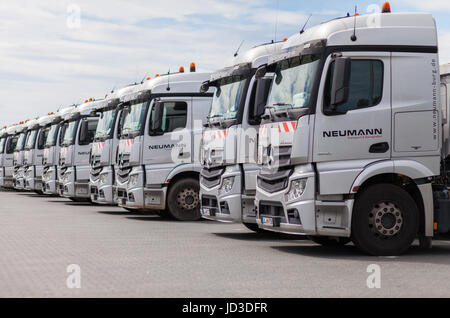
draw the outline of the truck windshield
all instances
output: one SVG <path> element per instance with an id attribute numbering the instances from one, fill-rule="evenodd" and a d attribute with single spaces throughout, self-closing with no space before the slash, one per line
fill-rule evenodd
<path id="1" fill-rule="evenodd" d="M 7 138 L 5 137 L 4 137 L 0 139 L 0 153 L 2 154 L 4 151 L 5 143 Z"/>
<path id="2" fill-rule="evenodd" d="M 15 149 L 15 151 L 22 151 L 24 148 L 26 137 L 26 133 L 21 133 L 19 136 Z"/>
<path id="3" fill-rule="evenodd" d="M 34 149 L 35 145 L 36 138 L 37 134 L 37 130 L 33 130 L 29 132 L 28 135 L 26 142 L 25 149 L 27 150 Z"/>
<path id="4" fill-rule="evenodd" d="M 75 139 L 76 135 L 76 131 L 78 126 L 78 121 L 72 121 L 67 124 L 64 134 L 63 142 L 62 145 L 65 146 L 71 145 L 74 144 Z"/>
<path id="5" fill-rule="evenodd" d="M 115 109 L 107 111 L 103 112 L 102 112 L 100 116 L 95 134 L 95 139 L 104 139 L 109 137 L 113 129 L 114 120 L 115 120 L 116 111 Z"/>
<path id="6" fill-rule="evenodd" d="M 51 147 L 56 145 L 57 134 L 58 132 L 59 124 L 53 124 L 50 128 L 49 133 L 48 131 L 47 137 L 45 141 L 45 146 L 47 147 Z"/>
<path id="7" fill-rule="evenodd" d="M 318 68 L 320 59 L 320 55 L 303 55 L 279 62 L 276 67 L 275 76 L 274 80 L 272 84 L 268 100 L 268 106 L 276 109 L 283 108 L 305 108 L 309 107 L 309 103 L 313 86 Z"/>
<path id="8" fill-rule="evenodd" d="M 124 108 L 124 112 L 123 127 L 121 133 L 123 135 L 128 135 L 137 133 L 141 131 L 141 128 L 144 123 L 144 118 L 148 105 L 148 101 L 140 102 Z"/>
<path id="9" fill-rule="evenodd" d="M 217 118 L 226 119 L 235 119 L 238 113 L 241 101 L 248 77 L 236 76 L 226 78 L 219 81 L 216 91 L 214 95 L 211 107 L 209 117 L 211 119 Z"/>

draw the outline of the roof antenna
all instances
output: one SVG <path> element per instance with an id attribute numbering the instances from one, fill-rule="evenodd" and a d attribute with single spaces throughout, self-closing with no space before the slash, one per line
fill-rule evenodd
<path id="1" fill-rule="evenodd" d="M 357 6 L 355 6 L 354 22 L 354 31 L 352 36 L 351 37 L 351 41 L 355 42 L 357 40 L 356 33 L 356 19 L 358 15 L 357 10 Z"/>
<path id="2" fill-rule="evenodd" d="M 169 68 L 167 75 L 168 75 L 168 79 L 167 86 L 166 90 L 169 91 L 171 90 L 170 85 L 170 70 Z"/>
<path id="3" fill-rule="evenodd" d="M 307 20 L 302 28 L 300 32 L 300 34 L 303 34 L 307 25 L 309 21 L 312 16 L 312 14 L 310 14 Z"/>
<path id="4" fill-rule="evenodd" d="M 242 40 L 242 41 L 234 54 L 234 57 L 237 57 L 239 53 L 239 51 L 241 47 L 245 40 Z"/>
<path id="5" fill-rule="evenodd" d="M 272 43 L 276 42 L 277 34 L 278 21 L 279 7 L 279 0 L 277 0 L 277 4 L 276 17 L 275 24 L 274 37 L 274 41 L 273 39 Z"/>

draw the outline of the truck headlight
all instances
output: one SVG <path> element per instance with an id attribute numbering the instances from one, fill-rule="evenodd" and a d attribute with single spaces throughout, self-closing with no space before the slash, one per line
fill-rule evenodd
<path id="1" fill-rule="evenodd" d="M 130 176 L 128 183 L 128 187 L 130 188 L 134 187 L 138 185 L 139 176 L 138 174 L 134 174 Z"/>
<path id="2" fill-rule="evenodd" d="M 286 199 L 286 201 L 293 201 L 299 199 L 305 190 L 307 180 L 306 178 L 304 179 L 299 179 L 291 181 L 289 192 L 285 195 Z"/>
<path id="3" fill-rule="evenodd" d="M 232 177 L 227 177 L 222 179 L 222 184 L 220 188 L 221 191 L 225 193 L 227 193 L 231 191 L 234 183 L 235 178 L 234 176 Z"/>

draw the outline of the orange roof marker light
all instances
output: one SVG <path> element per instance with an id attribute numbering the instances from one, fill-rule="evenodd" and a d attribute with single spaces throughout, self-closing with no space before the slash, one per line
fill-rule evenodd
<path id="1" fill-rule="evenodd" d="M 359 16 L 359 13 L 356 12 L 354 15 L 355 16 Z"/>
<path id="2" fill-rule="evenodd" d="M 89 97 L 89 102 L 92 102 L 93 100 L 92 96 L 90 99 Z"/>
<path id="3" fill-rule="evenodd" d="M 389 2 L 385 2 L 382 7 L 382 13 L 391 13 L 391 9 L 390 4 Z"/>
<path id="4" fill-rule="evenodd" d="M 155 77 L 159 77 L 159 74 L 156 74 Z"/>
<path id="5" fill-rule="evenodd" d="M 90 101 L 87 99 L 83 102 L 88 103 Z"/>
<path id="6" fill-rule="evenodd" d="M 184 73 L 184 71 L 185 71 L 183 66 L 180 66 L 179 71 L 180 73 Z"/>
<path id="7" fill-rule="evenodd" d="M 151 77 L 147 77 L 146 79 L 147 81 L 151 79 Z"/>
<path id="8" fill-rule="evenodd" d="M 285 38 L 282 38 L 284 39 L 281 41 L 285 42 L 289 39 Z"/>
<path id="9" fill-rule="evenodd" d="M 190 72 L 196 72 L 196 65 L 193 61 L 190 65 Z"/>

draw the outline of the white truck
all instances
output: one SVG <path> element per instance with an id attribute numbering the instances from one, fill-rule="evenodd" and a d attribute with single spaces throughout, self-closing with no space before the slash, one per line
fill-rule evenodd
<path id="1" fill-rule="evenodd" d="M 28 133 L 27 130 L 28 123 L 21 121 L 16 129 L 16 134 L 18 137 L 16 145 L 13 156 L 13 185 L 16 190 L 24 190 L 24 168 L 23 164 L 24 156 L 24 149 Z"/>
<path id="2" fill-rule="evenodd" d="M 129 209 L 136 209 L 157 210 L 179 220 L 196 220 L 201 218 L 199 206 L 199 173 L 201 166 L 199 159 L 199 147 L 202 131 L 212 100 L 212 92 L 199 93 L 201 84 L 210 78 L 210 73 L 192 73 L 177 73 L 157 77 L 135 87 L 135 92 L 121 97 L 121 107 L 124 113 L 120 136 L 118 158 L 118 168 L 116 174 L 116 194 L 120 206 Z M 195 71 L 192 66 L 190 71 Z"/>
<path id="3" fill-rule="evenodd" d="M 64 116 L 62 139 L 60 147 L 58 171 L 58 183 L 60 196 L 67 197 L 74 201 L 90 201 L 89 185 L 90 173 L 89 155 L 90 155 L 91 144 L 93 141 L 98 121 L 97 115 L 92 115 L 96 110 L 98 105 L 102 105 L 102 100 L 96 101 L 91 98 L 75 108 Z"/>
<path id="4" fill-rule="evenodd" d="M 256 191 L 256 177 L 259 170 L 257 163 L 257 135 L 262 115 L 260 109 L 264 110 L 268 92 L 272 78 L 268 76 L 255 80 L 255 70 L 268 62 L 268 57 L 276 52 L 281 47 L 281 43 L 271 43 L 258 46 L 234 57 L 230 65 L 212 74 L 210 80 L 202 84 L 202 91 L 215 86 L 215 92 L 202 141 L 201 162 L 203 166 L 200 181 L 201 210 L 203 218 L 225 222 L 235 222 L 242 223 L 248 228 L 254 231 L 259 231 L 256 221 L 256 211 L 254 207 L 254 199 Z"/>
<path id="5" fill-rule="evenodd" d="M 43 163 L 43 156 L 46 138 L 50 129 L 49 124 L 51 123 L 53 115 L 46 115 L 30 122 L 28 125 L 28 137 L 25 145 L 24 160 L 24 182 L 26 190 L 34 191 L 41 194 L 43 189 L 42 185 Z"/>
<path id="6" fill-rule="evenodd" d="M 20 125 L 13 125 L 5 129 L 5 134 L 3 135 L 1 143 L 4 145 L 2 149 L 1 157 L 0 180 L 0 186 L 4 188 L 14 188 L 14 183 L 13 179 L 14 171 L 14 151 L 16 148 L 17 142 L 19 139 L 19 133 L 17 132 L 21 130 Z"/>
<path id="7" fill-rule="evenodd" d="M 14 151 L 18 138 L 16 131 L 17 127 L 18 126 L 14 125 L 9 127 L 4 127 L 1 132 L 0 135 L 1 136 L 0 143 L 0 187 L 7 188 L 13 188 L 13 161 Z"/>
<path id="8" fill-rule="evenodd" d="M 43 194 L 54 195 L 59 195 L 58 173 L 59 155 L 64 129 L 61 123 L 63 119 L 68 113 L 72 112 L 75 107 L 73 105 L 59 110 L 55 113 L 49 126 L 49 131 L 45 143 L 43 157 L 43 172 L 42 176 L 43 190 Z"/>
<path id="9" fill-rule="evenodd" d="M 100 106 L 98 106 L 96 111 L 99 116 L 99 121 L 92 145 L 90 156 L 90 191 L 91 201 L 98 204 L 113 205 L 117 204 L 114 194 L 115 174 L 115 167 L 118 149 L 121 118 L 122 110 L 118 108 L 121 96 L 133 90 L 134 84 L 110 93 Z"/>
<path id="10" fill-rule="evenodd" d="M 255 202 L 258 214 L 257 222 L 261 228 L 273 231 L 307 235 L 320 244 L 346 244 L 351 239 L 360 250 L 373 255 L 397 255 L 405 252 L 417 237 L 423 247 L 430 247 L 434 235 L 449 231 L 450 201 L 448 195 L 448 156 L 449 152 L 448 109 L 448 90 L 441 90 L 440 81 L 437 32 L 434 18 L 430 14 L 414 13 L 389 13 L 383 13 L 341 18 L 321 24 L 288 39 L 280 53 L 271 57 L 268 63 L 257 71 L 257 78 L 269 72 L 275 73 L 259 134 L 258 161 L 262 168 L 258 174 Z M 443 88 L 447 86 L 448 76 L 443 75 Z"/>

